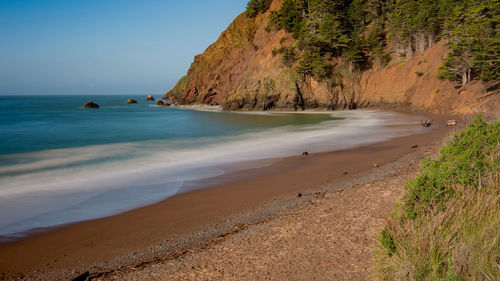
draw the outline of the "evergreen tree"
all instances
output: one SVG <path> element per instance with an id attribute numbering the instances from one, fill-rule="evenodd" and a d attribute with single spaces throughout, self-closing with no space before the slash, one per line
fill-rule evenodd
<path id="1" fill-rule="evenodd" d="M 450 53 L 445 59 L 445 64 L 441 69 L 441 73 L 440 77 L 455 80 L 459 80 L 464 86 L 476 77 L 486 81 L 500 78 L 500 55 L 499 57 L 500 44 L 498 36 L 498 30 L 500 1 L 496 0 L 488 0 L 480 2 L 469 0 L 457 2 L 445 23 L 445 34 L 450 40 Z"/>
<path id="2" fill-rule="evenodd" d="M 399 52 L 402 57 L 411 58 L 415 51 L 422 52 L 442 38 L 449 40 L 450 53 L 445 59 L 439 77 L 461 81 L 464 86 L 473 79 L 479 78 L 485 81 L 500 79 L 500 40 L 498 34 L 500 15 L 500 0 L 319 0 L 284 0 L 279 11 L 272 12 L 270 23 L 274 28 L 287 30 L 296 40 L 297 51 L 302 54 L 296 70 L 301 74 L 313 76 L 319 79 L 326 79 L 329 73 L 335 72 L 332 58 L 342 58 L 345 66 L 349 71 L 361 71 L 367 68 L 371 62 L 383 65 L 390 60 L 387 47 L 390 40 L 394 51 Z M 251 11 L 262 11 L 268 9 L 266 0 L 251 0 L 249 6 Z"/>
<path id="3" fill-rule="evenodd" d="M 250 0 L 247 4 L 246 15 L 251 18 L 255 17 L 260 13 L 266 12 L 269 8 L 272 2 L 272 0 Z"/>

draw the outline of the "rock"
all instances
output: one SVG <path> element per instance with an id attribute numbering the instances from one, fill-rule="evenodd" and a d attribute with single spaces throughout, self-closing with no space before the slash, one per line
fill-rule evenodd
<path id="1" fill-rule="evenodd" d="M 431 126 L 432 124 L 432 120 L 422 120 L 421 123 L 422 126 L 427 127 Z"/>
<path id="2" fill-rule="evenodd" d="M 411 148 L 418 148 L 418 145 L 412 145 Z"/>
<path id="3" fill-rule="evenodd" d="M 99 105 L 95 103 L 92 101 L 88 101 L 84 106 L 84 108 L 99 108 Z"/>
<path id="4" fill-rule="evenodd" d="M 305 151 L 301 154 L 304 156 L 306 156 L 310 154 L 306 151 Z"/>
<path id="5" fill-rule="evenodd" d="M 380 165 L 376 163 L 375 164 L 374 162 L 373 167 L 378 168 L 376 167 L 380 167 Z"/>
<path id="6" fill-rule="evenodd" d="M 88 279 L 89 276 L 90 278 L 90 274 L 89 271 L 86 272 L 74 278 L 73 281 L 84 281 Z"/>
<path id="7" fill-rule="evenodd" d="M 159 106 L 166 106 L 167 107 L 171 105 L 169 103 L 165 103 L 163 100 L 159 100 L 156 105 Z"/>
<path id="8" fill-rule="evenodd" d="M 129 104 L 134 104 L 139 103 L 134 99 L 129 98 L 126 103 Z"/>
<path id="9" fill-rule="evenodd" d="M 316 192 L 315 193 L 315 197 L 316 199 L 325 198 L 326 192 L 327 191 L 322 190 L 324 191 Z"/>
<path id="10" fill-rule="evenodd" d="M 342 174 L 346 175 L 348 174 L 348 173 L 347 171 Z"/>
<path id="11" fill-rule="evenodd" d="M 297 197 L 299 198 L 303 196 L 304 195 L 300 192 L 298 192 Z"/>
<path id="12" fill-rule="evenodd" d="M 422 126 L 427 127 L 431 126 L 432 125 L 432 121 L 430 120 L 422 120 L 421 123 Z"/>
<path id="13" fill-rule="evenodd" d="M 457 124 L 456 120 L 447 120 L 446 122 L 446 126 L 455 126 Z"/>
<path id="14" fill-rule="evenodd" d="M 152 94 L 148 94 L 145 100 L 148 101 L 155 101 L 155 100 Z"/>

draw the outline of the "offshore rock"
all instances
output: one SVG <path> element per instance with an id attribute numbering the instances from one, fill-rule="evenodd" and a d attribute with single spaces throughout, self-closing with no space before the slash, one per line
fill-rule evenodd
<path id="1" fill-rule="evenodd" d="M 98 104 L 93 102 L 94 101 L 88 101 L 83 107 L 88 109 L 93 108 L 99 108 L 99 105 Z"/>

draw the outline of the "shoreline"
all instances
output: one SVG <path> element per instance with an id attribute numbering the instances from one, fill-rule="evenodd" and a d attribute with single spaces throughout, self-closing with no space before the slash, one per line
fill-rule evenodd
<path id="1" fill-rule="evenodd" d="M 124 266 L 128 266 L 174 254 L 186 249 L 202 245 L 206 241 L 216 238 L 222 233 L 230 232 L 235 226 L 247 222 L 269 218 L 283 210 L 299 206 L 315 195 L 310 190 L 317 190 L 333 184 L 352 183 L 361 180 L 362 174 L 379 168 L 373 168 L 374 162 L 381 167 L 402 158 L 416 150 L 421 149 L 430 142 L 443 139 L 453 128 L 447 128 L 441 123 L 451 115 L 437 115 L 418 112 L 440 122 L 426 133 L 398 138 L 384 142 L 352 149 L 314 154 L 307 156 L 298 156 L 286 157 L 265 167 L 235 172 L 233 176 L 255 173 L 252 177 L 238 181 L 180 194 L 157 203 L 109 217 L 76 223 L 56 228 L 46 233 L 36 234 L 19 241 L 0 244 L 0 271 L 3 279 L 12 278 L 21 274 L 36 279 L 49 279 L 62 276 L 66 278 L 75 277 L 86 271 L 101 272 Z M 266 210 L 258 210 L 265 205 L 283 205 Z M 298 192 L 304 195 L 300 200 L 294 200 Z M 416 143 L 420 148 L 411 148 Z"/>

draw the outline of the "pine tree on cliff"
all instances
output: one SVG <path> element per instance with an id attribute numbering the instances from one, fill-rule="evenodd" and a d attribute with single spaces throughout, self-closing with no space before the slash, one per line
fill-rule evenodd
<path id="1" fill-rule="evenodd" d="M 371 64 L 381 68 L 391 60 L 390 53 L 394 51 L 403 59 L 411 59 L 415 52 L 422 53 L 440 39 L 448 39 L 450 52 L 444 60 L 444 64 L 441 68 L 441 78 L 461 81 L 464 86 L 473 79 L 480 79 L 484 81 L 500 79 L 500 40 L 498 35 L 500 18 L 500 0 L 312 0 L 283 0 L 281 9 L 271 12 L 269 31 L 283 29 L 290 33 L 297 40 L 295 46 L 301 55 L 295 71 L 304 76 L 311 76 L 322 81 L 339 72 L 336 68 L 344 68 L 350 72 L 366 70 Z M 265 0 L 251 0 L 248 4 L 248 15 L 253 16 L 269 8 Z M 331 58 L 342 58 L 339 65 L 334 65 Z M 294 65 L 294 61 L 286 59 L 286 66 Z M 388 44 L 394 46 L 391 50 L 387 48 Z"/>
<path id="2" fill-rule="evenodd" d="M 500 60 L 499 56 L 500 48 L 500 40 L 498 36 L 498 31 L 500 19 L 500 1 L 496 0 L 489 0 L 480 2 L 468 0 L 456 4 L 452 12 L 446 23 L 447 30 L 446 34 L 450 39 L 450 52 L 441 70 L 441 78 L 455 79 L 461 81 L 464 86 L 470 82 L 475 77 L 481 78 L 482 80 L 487 81 L 500 78 Z"/>
<path id="3" fill-rule="evenodd" d="M 252 0 L 247 3 L 246 15 L 251 18 L 255 17 L 256 16 L 260 13 L 262 13 L 266 12 L 269 8 L 272 2 L 272 0 Z"/>

